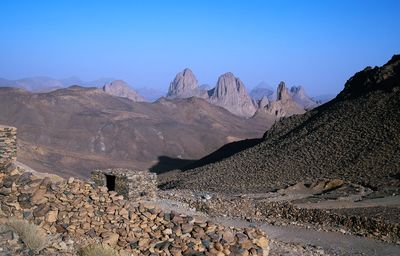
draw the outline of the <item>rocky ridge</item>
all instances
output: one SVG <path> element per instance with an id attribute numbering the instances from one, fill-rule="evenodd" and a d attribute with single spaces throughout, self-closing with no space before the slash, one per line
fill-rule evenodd
<path id="1" fill-rule="evenodd" d="M 86 171 L 98 168 L 131 168 L 144 169 L 153 168 L 157 173 L 184 163 L 184 159 L 198 159 L 231 141 L 259 137 L 274 123 L 262 117 L 245 119 L 232 114 L 226 110 L 199 98 L 177 99 L 169 99 L 163 98 L 153 103 L 138 102 L 110 95 L 97 88 L 88 88 L 75 86 L 48 93 L 35 94 L 13 88 L 0 88 L 0 123 L 7 124 L 18 128 L 19 161 L 35 169 L 44 172 L 52 172 L 65 177 L 70 175 L 88 178 L 90 173 Z"/>
<path id="2" fill-rule="evenodd" d="M 399 178 L 400 158 L 399 152 L 400 138 L 398 130 L 400 126 L 400 55 L 395 55 L 388 63 L 381 67 L 369 68 L 356 74 L 348 80 L 343 91 L 333 100 L 304 114 L 282 119 L 264 134 L 263 141 L 252 147 L 248 148 L 229 157 L 202 167 L 180 173 L 173 184 L 179 188 L 215 191 L 225 193 L 257 193 L 267 192 L 304 181 L 311 182 L 319 178 L 336 179 L 341 179 L 368 187 L 379 193 L 390 195 L 399 193 L 400 182 Z M 239 185 L 236 180 L 241 180 Z"/>
<path id="3" fill-rule="evenodd" d="M 315 100 L 309 96 L 307 94 L 303 86 L 293 86 L 288 89 L 288 93 L 291 97 L 294 102 L 303 109 L 308 110 L 316 107 L 320 105 L 320 101 Z M 263 83 L 261 83 L 250 91 L 250 95 L 254 101 L 258 103 L 260 109 L 260 101 L 264 98 L 268 99 L 271 102 L 278 100 L 278 96 L 277 92 L 279 89 L 279 84 L 276 92 L 274 91 L 268 86 Z"/>
<path id="4" fill-rule="evenodd" d="M 282 82 L 278 85 L 276 94 L 277 96 L 276 100 L 271 101 L 265 96 L 258 102 L 259 108 L 257 111 L 258 116 L 263 114 L 273 116 L 278 119 L 284 117 L 288 117 L 293 115 L 306 113 L 305 112 L 304 108 L 293 100 L 292 96 L 287 89 L 285 84 L 286 83 Z"/>
<path id="5" fill-rule="evenodd" d="M 231 73 L 222 74 L 219 78 L 216 87 L 208 90 L 203 88 L 205 86 L 199 87 L 198 82 L 192 71 L 187 68 L 182 72 L 178 73 L 175 78 L 171 83 L 167 94 L 167 98 L 183 98 L 196 97 L 205 99 L 215 105 L 223 107 L 232 113 L 239 116 L 250 117 L 256 112 L 256 108 L 248 94 L 243 83 Z"/>
<path id="6" fill-rule="evenodd" d="M 205 99 L 211 103 L 226 109 L 237 116 L 248 117 L 252 117 L 259 109 L 263 114 L 258 113 L 259 117 L 267 115 L 277 119 L 295 114 L 303 114 L 305 109 L 309 109 L 318 105 L 310 98 L 306 94 L 303 87 L 292 87 L 290 93 L 283 82 L 279 85 L 275 93 L 268 88 L 258 87 L 251 92 L 252 98 L 248 93 L 242 81 L 229 72 L 220 76 L 215 87 L 207 90 L 203 87 L 199 87 L 197 79 L 191 70 L 187 68 L 182 72 L 178 73 L 175 78 L 171 83 L 167 94 L 167 98 L 186 98 L 195 97 Z M 263 87 L 263 84 L 258 85 Z"/>

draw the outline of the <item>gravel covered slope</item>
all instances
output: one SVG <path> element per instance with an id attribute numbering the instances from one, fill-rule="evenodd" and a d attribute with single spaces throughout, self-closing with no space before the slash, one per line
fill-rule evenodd
<path id="1" fill-rule="evenodd" d="M 400 55 L 396 55 L 382 67 L 368 68 L 358 73 L 348 80 L 343 91 L 333 100 L 303 115 L 290 117 L 279 122 L 272 129 L 265 133 L 263 141 L 255 146 L 235 154 L 223 160 L 188 171 L 180 173 L 165 186 L 230 193 L 250 193 L 265 192 L 301 181 L 310 181 L 322 178 L 337 178 L 364 185 L 388 194 L 398 192 L 400 187 Z"/>

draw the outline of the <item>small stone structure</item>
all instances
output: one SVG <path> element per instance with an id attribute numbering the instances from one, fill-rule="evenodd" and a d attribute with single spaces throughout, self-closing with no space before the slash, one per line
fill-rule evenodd
<path id="1" fill-rule="evenodd" d="M 109 191 L 114 191 L 123 196 L 128 200 L 149 199 L 155 198 L 157 189 L 157 181 L 156 174 L 147 171 L 124 169 L 107 169 L 105 170 L 94 170 L 91 174 L 92 180 L 99 186 L 106 186 Z"/>
<path id="2" fill-rule="evenodd" d="M 12 162 L 16 160 L 17 152 L 17 146 L 16 137 L 17 129 L 14 127 L 0 125 L 0 170 L 7 168 Z"/>

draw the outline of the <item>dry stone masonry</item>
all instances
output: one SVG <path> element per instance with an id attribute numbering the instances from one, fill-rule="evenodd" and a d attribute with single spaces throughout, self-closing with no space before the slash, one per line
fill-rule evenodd
<path id="1" fill-rule="evenodd" d="M 16 160 L 17 151 L 16 136 L 17 129 L 13 127 L 6 126 L 0 125 L 0 170 L 3 168 L 7 167 L 10 163 Z"/>
<path id="2" fill-rule="evenodd" d="M 94 182 L 99 186 L 106 186 L 109 191 L 114 191 L 123 196 L 127 199 L 131 200 L 148 199 L 152 199 L 156 196 L 157 188 L 157 179 L 156 174 L 152 173 L 148 171 L 134 170 L 124 169 L 108 169 L 104 170 L 97 170 L 93 171 L 91 175 Z"/>
<path id="3" fill-rule="evenodd" d="M 240 229 L 216 224 L 202 217 L 195 217 L 171 212 L 167 212 L 145 203 L 135 203 L 112 191 L 103 186 L 99 186 L 71 178 L 67 181 L 55 183 L 48 178 L 40 179 L 27 172 L 21 173 L 14 170 L 6 174 L 1 172 L 0 179 L 0 192 L 1 210 L 8 215 L 26 219 L 40 226 L 50 234 L 76 239 L 81 242 L 87 239 L 95 239 L 120 251 L 128 252 L 132 255 L 268 255 L 269 249 L 269 241 L 263 232 L 255 228 Z"/>
<path id="4" fill-rule="evenodd" d="M 255 228 L 248 228 L 242 229 L 215 224 L 203 217 L 191 216 L 163 210 L 145 202 L 135 202 L 129 199 L 155 193 L 155 176 L 147 172 L 121 169 L 98 170 L 92 173 L 95 183 L 85 182 L 71 177 L 67 180 L 57 181 L 48 178 L 40 178 L 31 173 L 15 167 L 11 162 L 10 168 L 4 168 L 0 173 L 0 213 L 6 216 L 28 220 L 43 228 L 50 235 L 59 239 L 44 249 L 46 256 L 50 252 L 56 252 L 50 255 L 71 255 L 71 250 L 67 245 L 75 242 L 75 246 L 84 246 L 88 244 L 99 243 L 106 244 L 118 250 L 120 255 L 171 255 L 175 256 L 188 255 L 269 255 L 269 241 L 263 232 Z M 121 191 L 129 200 L 116 192 Z M 11 154 L 10 160 L 15 159 L 15 155 Z M 11 146 L 15 149 L 15 141 Z M 7 149 L 3 152 L 11 152 Z M 15 129 L 13 134 L 15 140 Z"/>

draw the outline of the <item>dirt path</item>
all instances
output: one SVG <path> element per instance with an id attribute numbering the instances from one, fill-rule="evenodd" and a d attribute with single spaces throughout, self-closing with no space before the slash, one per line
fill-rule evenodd
<path id="1" fill-rule="evenodd" d="M 241 227 L 255 226 L 265 231 L 269 236 L 272 239 L 289 243 L 300 243 L 320 247 L 327 253 L 334 255 L 374 255 L 379 256 L 384 255 L 388 256 L 391 255 L 396 256 L 400 255 L 400 245 L 398 245 L 382 242 L 374 239 L 332 232 L 319 231 L 293 226 L 275 226 L 263 223 L 249 222 L 241 220 L 224 218 L 216 218 L 215 221 L 226 225 Z"/>
<path id="2" fill-rule="evenodd" d="M 400 207 L 400 196 L 390 196 L 392 197 L 377 198 L 373 199 L 369 199 L 355 202 L 351 201 L 331 200 L 323 201 L 316 203 L 307 203 L 297 204 L 295 205 L 301 208 L 310 208 L 327 209 L 350 208 L 372 207 L 383 206 Z"/>

